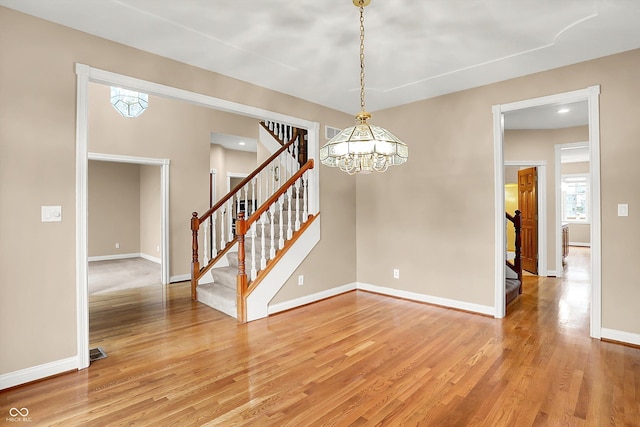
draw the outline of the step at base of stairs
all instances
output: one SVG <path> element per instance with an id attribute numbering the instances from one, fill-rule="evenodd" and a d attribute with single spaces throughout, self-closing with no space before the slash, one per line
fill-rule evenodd
<path id="1" fill-rule="evenodd" d="M 237 308 L 236 291 L 220 284 L 210 283 L 205 284 L 200 284 L 197 288 L 198 301 L 234 318 L 237 318 Z"/>

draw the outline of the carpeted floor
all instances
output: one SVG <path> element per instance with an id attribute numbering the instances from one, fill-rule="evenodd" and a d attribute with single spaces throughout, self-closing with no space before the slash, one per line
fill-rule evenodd
<path id="1" fill-rule="evenodd" d="M 126 259 L 105 261 L 95 261 L 89 262 L 88 277 L 88 282 L 89 294 L 97 294 L 126 289 L 157 285 L 161 286 L 161 265 L 142 258 L 130 258 Z"/>

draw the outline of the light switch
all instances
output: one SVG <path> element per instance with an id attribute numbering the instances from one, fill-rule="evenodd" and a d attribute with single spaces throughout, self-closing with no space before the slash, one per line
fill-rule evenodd
<path id="1" fill-rule="evenodd" d="M 61 206 L 41 206 L 41 214 L 42 222 L 62 222 L 62 215 Z"/>
<path id="2" fill-rule="evenodd" d="M 618 204 L 618 216 L 628 216 L 628 204 Z"/>

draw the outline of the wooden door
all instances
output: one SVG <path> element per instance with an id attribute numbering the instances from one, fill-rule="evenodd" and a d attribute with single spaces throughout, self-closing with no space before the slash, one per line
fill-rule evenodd
<path id="1" fill-rule="evenodd" d="M 534 274 L 538 274 L 538 239 L 537 232 L 538 228 L 537 217 L 537 169 L 534 167 L 518 171 L 518 206 L 521 213 L 521 237 L 522 247 L 521 252 L 522 268 L 527 271 Z"/>

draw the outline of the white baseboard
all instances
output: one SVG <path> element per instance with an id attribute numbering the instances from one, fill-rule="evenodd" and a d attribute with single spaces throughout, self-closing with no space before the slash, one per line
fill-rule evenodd
<path id="1" fill-rule="evenodd" d="M 284 311 L 322 300 L 347 292 L 352 291 L 357 289 L 357 283 L 351 283 L 327 290 L 295 299 L 271 305 L 269 305 L 268 310 L 269 315 Z"/>
<path id="2" fill-rule="evenodd" d="M 438 297 L 395 289 L 357 282 L 357 289 L 373 292 L 385 295 L 397 297 L 420 302 L 423 302 L 440 306 L 462 310 L 470 312 L 493 316 L 495 315 L 495 309 L 491 306 L 487 306 L 455 300 Z"/>
<path id="3" fill-rule="evenodd" d="M 557 277 L 557 271 L 555 270 L 547 270 L 547 271 L 545 275 L 547 277 Z"/>
<path id="4" fill-rule="evenodd" d="M 88 257 L 88 261 L 90 262 L 95 261 L 103 261 L 116 260 L 123 259 L 136 258 L 141 257 L 141 253 L 131 253 L 127 254 L 119 254 L 102 256 L 98 256 Z"/>
<path id="5" fill-rule="evenodd" d="M 591 243 L 579 242 L 568 242 L 569 246 L 587 247 L 591 247 Z"/>
<path id="6" fill-rule="evenodd" d="M 184 274 L 180 275 L 171 276 L 168 282 L 172 283 L 186 281 L 190 281 L 191 279 L 191 275 L 189 274 Z"/>
<path id="7" fill-rule="evenodd" d="M 161 264 L 161 259 L 144 253 L 140 253 L 139 256 L 140 257 L 149 261 L 159 264 Z"/>
<path id="8" fill-rule="evenodd" d="M 0 390 L 12 387 L 45 378 L 65 372 L 77 370 L 79 365 L 78 362 L 78 358 L 76 356 L 68 358 L 32 367 L 9 373 L 0 375 Z"/>
<path id="9" fill-rule="evenodd" d="M 607 339 L 623 343 L 626 343 L 636 345 L 640 345 L 640 334 L 637 334 L 621 331 L 604 328 L 601 328 L 601 339 Z"/>

